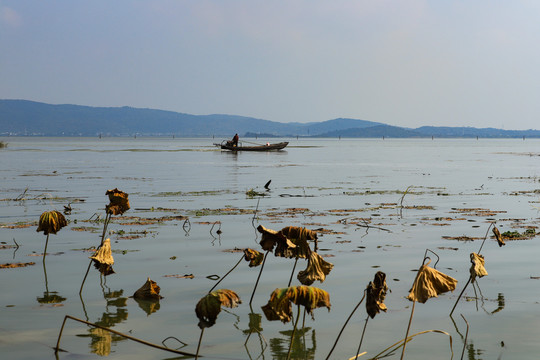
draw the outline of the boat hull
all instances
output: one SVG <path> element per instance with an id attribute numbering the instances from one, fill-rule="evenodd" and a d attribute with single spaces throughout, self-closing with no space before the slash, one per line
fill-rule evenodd
<path id="1" fill-rule="evenodd" d="M 215 144 L 218 145 L 222 150 L 237 151 L 272 151 L 281 150 L 287 146 L 289 142 L 281 142 L 279 143 L 270 144 L 266 145 L 248 146 L 233 146 L 225 143 L 219 144 Z"/>

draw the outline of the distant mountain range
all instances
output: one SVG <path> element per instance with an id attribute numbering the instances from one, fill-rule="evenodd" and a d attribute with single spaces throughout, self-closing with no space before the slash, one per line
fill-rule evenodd
<path id="1" fill-rule="evenodd" d="M 506 130 L 491 128 L 453 127 L 438 127 L 426 126 L 414 129 L 393 126 L 381 123 L 356 119 L 340 118 L 321 122 L 301 123 L 283 123 L 248 117 L 218 114 L 208 115 L 195 115 L 162 110 L 127 107 L 94 107 L 75 105 L 55 105 L 25 100 L 0 100 L 0 136 L 159 136 L 198 137 L 208 136 L 229 137 L 236 133 L 244 137 L 333 137 L 356 138 L 419 138 L 423 137 L 454 138 L 458 137 L 505 138 L 540 138 L 540 130 Z"/>

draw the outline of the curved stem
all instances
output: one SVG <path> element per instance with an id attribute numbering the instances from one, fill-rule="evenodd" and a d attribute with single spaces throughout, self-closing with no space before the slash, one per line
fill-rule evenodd
<path id="1" fill-rule="evenodd" d="M 479 255 L 486 240 L 488 236 L 489 232 L 489 231 L 493 225 L 495 223 L 491 222 L 486 233 L 484 240 L 482 242 L 477 254 Z"/>
<path id="2" fill-rule="evenodd" d="M 212 292 L 213 289 L 223 280 L 238 266 L 244 257 L 244 255 L 242 255 L 242 257 L 240 259 L 233 268 L 232 268 L 222 277 L 221 278 L 209 291 L 209 293 Z"/>
<path id="3" fill-rule="evenodd" d="M 339 333 L 329 353 L 326 358 L 326 360 L 328 360 L 329 359 L 339 340 L 339 339 L 343 332 L 346 326 L 352 317 L 355 312 L 358 308 L 365 298 L 365 290 L 362 298 L 355 307 L 347 319 Z"/>
<path id="4" fill-rule="evenodd" d="M 359 354 L 360 352 L 361 347 L 363 340 L 365 332 L 369 318 L 369 314 L 366 318 L 364 327 L 362 333 L 360 341 L 356 354 Z"/>
<path id="5" fill-rule="evenodd" d="M 298 257 L 296 257 L 292 272 L 291 273 L 290 279 L 288 285 L 289 288 L 291 285 L 292 280 L 296 266 L 298 261 Z"/>
<path id="6" fill-rule="evenodd" d="M 471 281 L 472 277 L 469 277 L 469 279 L 461 292 L 458 297 L 455 304 L 454 305 L 451 311 L 449 316 L 453 316 L 452 315 L 460 299 L 468 285 Z"/>
<path id="7" fill-rule="evenodd" d="M 47 234 L 46 242 L 43 256 L 43 262 L 45 259 L 45 257 L 47 253 L 47 249 L 49 237 L 50 234 Z"/>
<path id="8" fill-rule="evenodd" d="M 195 354 L 195 359 L 198 359 L 199 352 L 200 348 L 200 346 L 202 339 L 204 331 L 204 326 L 201 330 L 201 331 L 197 347 L 196 356 Z"/>
<path id="9" fill-rule="evenodd" d="M 413 305 L 412 307 L 411 314 L 408 325 L 405 338 L 404 339 L 403 347 L 401 356 L 400 360 L 403 360 L 404 356 L 405 349 L 407 342 L 407 340 L 414 313 L 415 305 L 416 301 L 413 301 Z"/>
<path id="10" fill-rule="evenodd" d="M 297 318 L 294 325 L 293 331 L 291 337 L 290 345 L 289 346 L 289 350 L 287 356 L 287 360 L 291 359 L 290 358 L 292 347 L 294 341 L 294 337 L 299 319 L 300 317 L 300 305 L 298 305 L 298 309 Z"/>
<path id="11" fill-rule="evenodd" d="M 265 254 L 258 277 L 257 278 L 256 283 L 253 290 L 250 300 L 249 305 L 251 306 L 254 295 L 260 279 L 265 263 L 269 251 L 268 250 Z"/>
<path id="12" fill-rule="evenodd" d="M 89 264 L 87 269 L 83 280 L 80 288 L 79 295 L 82 293 L 83 288 L 84 284 L 89 272 L 92 262 L 92 260 L 90 260 Z"/>

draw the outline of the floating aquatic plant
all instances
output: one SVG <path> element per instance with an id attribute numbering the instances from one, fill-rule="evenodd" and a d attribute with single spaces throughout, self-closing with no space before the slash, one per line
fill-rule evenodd
<path id="1" fill-rule="evenodd" d="M 67 222 L 63 214 L 58 211 L 54 210 L 52 211 L 47 211 L 42 213 L 39 220 L 38 227 L 36 231 L 39 232 L 43 231 L 44 235 L 47 235 L 45 247 L 44 252 L 44 257 L 46 256 L 47 246 L 48 246 L 49 234 L 56 234 L 63 227 L 67 226 Z"/>

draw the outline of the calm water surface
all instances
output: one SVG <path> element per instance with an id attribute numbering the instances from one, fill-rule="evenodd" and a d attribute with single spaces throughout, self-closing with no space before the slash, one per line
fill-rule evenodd
<path id="1" fill-rule="evenodd" d="M 96 323 L 156 344 L 171 336 L 187 344 L 181 350 L 195 353 L 200 332 L 194 310 L 196 304 L 216 282 L 207 276 L 224 274 L 241 259 L 241 253 L 229 251 L 249 247 L 260 251 L 258 225 L 277 230 L 290 225 L 319 231 L 318 252 L 335 265 L 325 282 L 312 284 L 330 292 L 332 310 L 315 309 L 313 319 L 307 316 L 302 330 L 294 341 L 293 359 L 326 359 L 339 331 L 378 269 L 386 273 L 390 289 L 385 302 L 389 311 L 369 320 L 362 348 L 368 359 L 404 337 L 412 305 L 406 298 L 426 249 L 435 251 L 440 258 L 436 268 L 458 280 L 457 290 L 416 305 L 410 333 L 436 328 L 451 334 L 454 359 L 460 359 L 467 329 L 462 313 L 470 325 L 465 354 L 468 359 L 536 359 L 540 334 L 540 275 L 538 238 L 510 241 L 502 249 L 489 237 L 482 250 L 489 275 L 468 286 L 451 319 L 448 315 L 469 277 L 469 253 L 478 251 L 492 221 L 503 232 L 537 229 L 540 204 L 540 140 L 383 140 L 291 139 L 286 151 L 267 153 L 232 153 L 219 151 L 211 144 L 222 139 L 127 138 L 1 138 L 9 147 L 0 150 L 0 263 L 36 263 L 23 268 L 0 269 L 0 352 L 9 359 L 55 359 L 54 348 L 65 314 Z M 261 309 L 274 289 L 287 286 L 295 261 L 269 256 L 250 309 L 248 305 L 259 271 L 243 262 L 218 286 L 236 291 L 244 302 L 238 308 L 222 310 L 215 325 L 205 331 L 200 352 L 207 359 L 286 359 L 293 324 L 267 321 Z M 147 347 L 68 319 L 58 358 L 171 359 L 176 355 Z M 105 191 L 115 187 L 129 194 L 131 208 L 124 216 L 154 220 L 143 224 L 114 218 L 108 229 L 115 257 L 114 274 L 103 277 L 92 267 L 80 297 L 78 292 L 92 252 L 83 250 L 99 245 L 103 223 L 88 221 L 104 215 Z M 451 359 L 449 336 L 432 333 L 418 336 L 406 348 L 405 359 Z M 351 319 L 330 358 L 349 359 L 357 350 L 366 315 L 363 304 Z M 41 212 L 72 206 L 68 226 L 50 237 L 45 262 L 42 256 L 46 237 L 35 231 Z M 163 299 L 151 308 L 130 298 L 149 276 L 159 284 Z M 173 349 L 183 345 L 171 338 L 164 343 Z M 252 197 L 245 195 L 251 188 L 267 195 Z M 259 329 L 247 342 L 250 326 Z M 300 259 L 296 271 L 305 269 L 306 262 Z M 262 187 L 270 179 L 270 192 Z M 189 217 L 189 226 L 180 216 Z M 178 278 L 191 273 L 194 278 Z M 300 285 L 295 276 L 292 285 Z"/>

